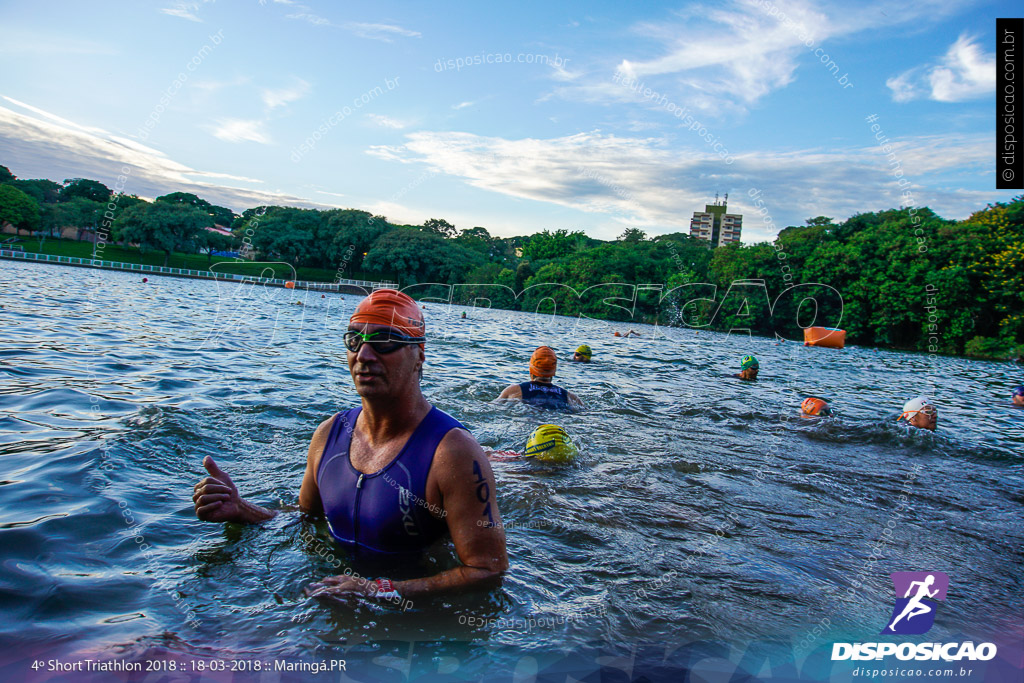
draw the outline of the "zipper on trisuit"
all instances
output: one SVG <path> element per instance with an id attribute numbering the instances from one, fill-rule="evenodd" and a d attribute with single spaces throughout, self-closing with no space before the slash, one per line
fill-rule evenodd
<path id="1" fill-rule="evenodd" d="M 365 475 L 360 473 L 357 479 L 356 486 L 356 493 L 354 505 L 353 522 L 353 542 L 358 544 L 359 509 L 360 500 L 362 485 Z"/>

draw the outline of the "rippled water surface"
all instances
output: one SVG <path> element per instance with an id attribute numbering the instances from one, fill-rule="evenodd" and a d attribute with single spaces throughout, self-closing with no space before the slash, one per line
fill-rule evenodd
<path id="1" fill-rule="evenodd" d="M 1021 632 L 1024 412 L 1009 405 L 1009 388 L 1024 380 L 1024 369 L 1005 364 L 856 348 L 834 351 L 759 338 L 633 325 L 644 337 L 616 340 L 608 323 L 534 314 L 464 309 L 431 303 L 426 313 L 430 332 L 423 388 L 428 400 L 462 421 L 485 447 L 519 450 L 536 424 L 557 420 L 582 444 L 581 458 L 568 468 L 512 460 L 494 463 L 511 564 L 504 586 L 489 593 L 419 600 L 409 612 L 364 603 L 340 610 L 302 597 L 302 586 L 351 562 L 320 527 L 287 512 L 258 527 L 220 526 L 195 520 L 190 498 L 204 456 L 213 455 L 250 500 L 277 507 L 295 504 L 310 435 L 322 419 L 357 402 L 339 338 L 358 297 L 154 277 L 2 261 L 0 305 L 0 638 L 28 654 L 160 647 L 192 652 L 206 648 L 289 657 L 400 640 L 448 641 L 466 668 L 534 649 L 571 648 L 587 643 L 800 640 L 826 617 L 832 628 L 822 639 L 874 639 L 892 609 L 891 571 L 939 570 L 951 576 L 950 593 L 929 639 Z M 593 364 L 560 363 L 558 382 L 581 396 L 588 410 L 568 417 L 490 402 L 509 383 L 523 381 L 532 348 L 548 343 L 566 360 L 579 342 L 594 347 Z M 937 433 L 910 432 L 894 420 L 906 398 L 931 394 L 941 408 Z M 440 571 L 455 562 L 444 548 L 414 567 L 355 569 L 400 578 Z M 839 412 L 834 420 L 801 419 L 797 407 L 807 394 L 827 396 Z M 746 384 L 729 376 L 748 352 L 761 361 L 760 381 Z M 446 644 L 431 650 L 443 669 Z"/>

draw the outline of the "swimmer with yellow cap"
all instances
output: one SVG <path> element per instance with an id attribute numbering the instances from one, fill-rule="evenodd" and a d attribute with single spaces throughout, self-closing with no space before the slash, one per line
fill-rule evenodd
<path id="1" fill-rule="evenodd" d="M 573 393 L 554 384 L 552 380 L 556 373 L 557 357 L 551 347 L 541 346 L 534 351 L 530 359 L 530 381 L 519 384 L 513 384 L 505 388 L 497 399 L 519 400 L 537 407 L 560 410 L 575 410 L 583 408 L 582 401 Z"/>
<path id="2" fill-rule="evenodd" d="M 574 351 L 573 362 L 590 362 L 592 357 L 592 351 L 590 345 L 582 344 Z"/>
<path id="3" fill-rule="evenodd" d="M 907 425 L 931 431 L 935 431 L 937 424 L 937 420 L 938 412 L 936 406 L 926 397 L 921 396 L 910 400 L 904 405 L 903 411 L 897 420 L 905 420 Z"/>
<path id="4" fill-rule="evenodd" d="M 529 438 L 524 456 L 546 462 L 567 463 L 575 459 L 580 452 L 567 433 L 562 427 L 551 424 L 545 424 L 538 427 Z"/>
<path id="5" fill-rule="evenodd" d="M 733 376 L 748 381 L 756 381 L 759 370 L 759 361 L 752 355 L 746 355 L 741 360 L 741 372 Z"/>
<path id="6" fill-rule="evenodd" d="M 564 464 L 572 462 L 579 454 L 579 450 L 565 430 L 561 426 L 550 424 L 539 425 L 528 438 L 524 454 L 513 451 L 496 451 L 485 448 L 485 452 L 494 459 L 503 460 L 522 457 L 535 459 L 536 461 Z"/>
<path id="7" fill-rule="evenodd" d="M 833 415 L 831 409 L 827 401 L 819 397 L 811 396 L 804 399 L 801 404 L 801 409 L 802 415 L 808 417 L 817 416 L 824 417 Z"/>

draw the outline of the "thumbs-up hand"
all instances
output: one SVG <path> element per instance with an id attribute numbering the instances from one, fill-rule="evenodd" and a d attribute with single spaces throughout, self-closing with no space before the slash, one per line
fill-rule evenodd
<path id="1" fill-rule="evenodd" d="M 204 460 L 203 464 L 210 476 L 202 480 L 194 486 L 193 500 L 197 517 L 201 520 L 213 522 L 242 521 L 244 502 L 241 498 L 235 485 L 228 474 L 220 469 L 212 457 L 207 456 Z"/>

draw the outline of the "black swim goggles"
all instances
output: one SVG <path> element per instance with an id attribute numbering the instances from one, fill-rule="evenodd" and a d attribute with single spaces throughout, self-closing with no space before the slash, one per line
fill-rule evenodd
<path id="1" fill-rule="evenodd" d="M 368 333 L 364 333 L 356 330 L 347 330 L 343 336 L 343 342 L 347 350 L 357 354 L 364 343 L 371 343 L 374 351 L 380 355 L 389 354 L 408 344 L 420 344 L 426 342 L 426 337 L 413 337 L 403 334 L 391 329 Z"/>

